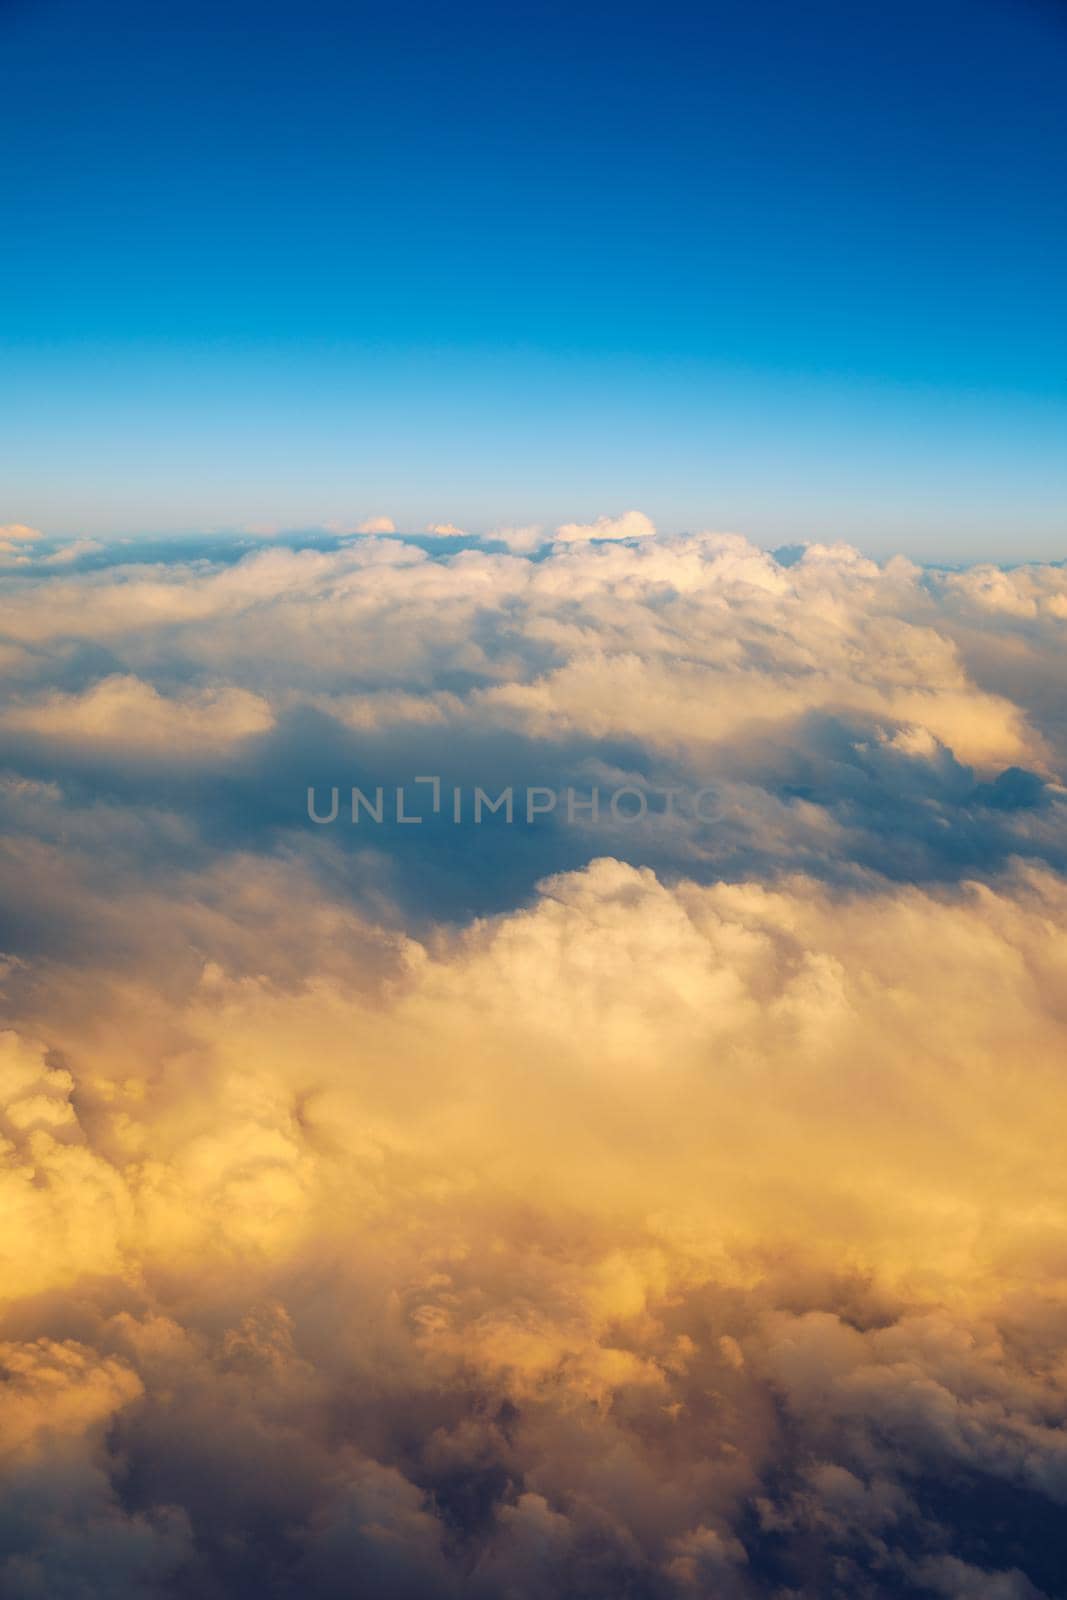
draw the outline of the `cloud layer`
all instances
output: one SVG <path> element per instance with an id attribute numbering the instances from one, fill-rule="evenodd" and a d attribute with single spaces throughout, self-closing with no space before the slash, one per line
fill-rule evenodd
<path id="1" fill-rule="evenodd" d="M 731 535 L 597 540 L 586 531 L 543 552 L 435 548 L 379 537 L 131 563 L 124 554 L 10 578 L 5 613 L 3 980 L 10 1026 L 1 1043 L 0 1589 L 14 1597 L 482 1597 L 486 1600 L 859 1600 L 888 1596 L 1053 1600 L 1062 1587 L 1067 1469 L 1061 1072 L 1067 1039 L 1067 883 L 1063 850 L 1065 572 L 1051 567 L 938 574 L 820 546 L 781 561 Z M 650 798 L 647 817 L 451 818 L 413 785 L 420 774 L 453 789 L 632 787 Z M 306 790 L 357 785 L 420 796 L 421 824 L 308 820 Z M 683 800 L 700 787 L 713 803 L 698 815 Z"/>

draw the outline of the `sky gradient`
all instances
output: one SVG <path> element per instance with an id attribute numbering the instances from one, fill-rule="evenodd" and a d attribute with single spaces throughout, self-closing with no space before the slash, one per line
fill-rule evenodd
<path id="1" fill-rule="evenodd" d="M 954 0 L 873 9 L 818 0 L 803 15 L 790 5 L 311 6 L 187 3 L 166 13 L 118 1 L 9 0 L 0 11 L 5 67 L 3 106 L 2 478 L 5 516 L 62 536 L 354 523 L 378 513 L 411 530 L 444 519 L 481 533 L 499 522 L 551 524 L 641 505 L 665 528 L 732 527 L 765 543 L 836 536 L 933 560 L 1061 555 L 1065 487 L 1067 20 L 1060 5 Z"/>

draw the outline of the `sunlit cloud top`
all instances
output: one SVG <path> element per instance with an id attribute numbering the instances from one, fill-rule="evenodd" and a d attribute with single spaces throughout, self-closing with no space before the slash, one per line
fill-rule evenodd
<path id="1" fill-rule="evenodd" d="M 115 543 L 52 565 L 52 542 L 4 576 L 0 903 L 5 907 L 0 1102 L 0 1587 L 15 1600 L 256 1595 L 342 1600 L 358 1578 L 368 1600 L 855 1599 L 1056 1600 L 1066 1488 L 1062 1234 L 1067 1204 L 1060 1144 L 1067 924 L 1064 686 L 1067 570 L 1046 565 L 937 572 L 826 543 L 775 555 L 735 535 L 656 536 L 638 513 L 600 513 L 571 540 L 532 528 L 489 539 L 356 533 L 150 551 Z"/>

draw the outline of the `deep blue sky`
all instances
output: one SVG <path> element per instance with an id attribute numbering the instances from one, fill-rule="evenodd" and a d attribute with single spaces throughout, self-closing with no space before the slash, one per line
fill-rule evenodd
<path id="1" fill-rule="evenodd" d="M 1067 554 L 1067 5 L 1059 0 L 906 0 L 880 6 L 833 0 L 631 4 L 284 4 L 246 0 L 0 0 L 2 205 L 0 521 L 30 521 L 51 533 L 160 531 L 267 523 L 302 527 L 387 512 L 403 527 L 446 518 L 476 530 L 497 522 L 556 521 L 639 506 L 665 527 L 734 527 L 766 542 L 834 536 L 936 558 Z"/>

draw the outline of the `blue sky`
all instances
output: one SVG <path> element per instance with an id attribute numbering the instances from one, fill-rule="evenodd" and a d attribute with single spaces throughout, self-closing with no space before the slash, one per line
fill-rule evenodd
<path id="1" fill-rule="evenodd" d="M 55 534 L 188 531 L 262 523 L 299 527 L 388 513 L 403 528 L 446 518 L 477 531 L 502 521 L 547 523 L 639 506 L 665 527 L 731 526 L 765 542 L 834 537 L 938 560 L 1064 556 L 1067 414 L 1067 9 L 1039 0 L 929 0 L 880 8 L 841 3 L 436 5 L 181 3 L 164 10 L 120 1 L 12 0 L 0 7 L 4 59 L 0 347 L 6 375 L 0 400 L 0 520 L 27 521 Z"/>

